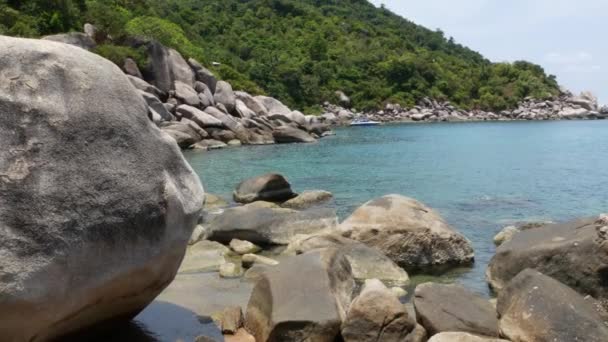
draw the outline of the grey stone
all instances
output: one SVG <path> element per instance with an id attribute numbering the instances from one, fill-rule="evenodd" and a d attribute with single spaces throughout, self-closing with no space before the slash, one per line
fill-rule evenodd
<path id="1" fill-rule="evenodd" d="M 247 179 L 238 184 L 233 194 L 234 202 L 243 203 L 251 203 L 257 201 L 283 202 L 293 198 L 296 196 L 293 192 L 289 183 L 285 177 L 279 174 L 270 173 L 267 174 Z"/>
<path id="2" fill-rule="evenodd" d="M 77 32 L 71 32 L 69 33 L 65 33 L 47 36 L 40 39 L 50 41 L 52 41 L 72 45 L 87 50 L 91 50 L 95 48 L 96 44 L 94 40 L 90 37 L 83 33 Z"/>
<path id="3" fill-rule="evenodd" d="M 214 94 L 214 98 L 215 102 L 223 105 L 226 107 L 228 113 L 234 112 L 236 108 L 236 98 L 231 85 L 224 81 L 218 81 L 216 86 L 216 90 Z"/>

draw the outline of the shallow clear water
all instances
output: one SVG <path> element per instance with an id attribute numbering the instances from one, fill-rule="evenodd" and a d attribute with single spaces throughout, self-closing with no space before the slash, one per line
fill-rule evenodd
<path id="1" fill-rule="evenodd" d="M 230 198 L 234 186 L 243 179 L 268 172 L 279 172 L 287 177 L 296 191 L 319 189 L 332 191 L 342 219 L 367 200 L 386 194 L 397 193 L 413 197 L 438 210 L 449 222 L 473 242 L 476 255 L 476 265 L 471 269 L 452 273 L 449 277 L 480 293 L 488 293 L 484 278 L 485 268 L 495 251 L 491 238 L 505 225 L 523 221 L 548 220 L 559 221 L 608 211 L 608 121 L 564 121 L 560 122 L 526 122 L 417 124 L 338 129 L 336 136 L 323 139 L 318 144 L 257 146 L 206 152 L 187 152 L 186 156 L 203 181 L 206 191 Z"/>

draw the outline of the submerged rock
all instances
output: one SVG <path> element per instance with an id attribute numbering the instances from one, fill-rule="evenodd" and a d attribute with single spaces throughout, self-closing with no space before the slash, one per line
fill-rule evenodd
<path id="1" fill-rule="evenodd" d="M 347 260 L 334 250 L 329 249 L 305 254 L 287 260 L 280 265 L 263 273 L 254 288 L 247 308 L 246 327 L 255 337 L 257 341 L 279 342 L 284 341 L 305 341 L 334 342 L 340 333 L 340 328 L 352 299 L 355 284 L 350 271 L 350 266 Z"/>
<path id="2" fill-rule="evenodd" d="M 407 271 L 424 269 L 434 267 L 469 264 L 474 260 L 474 254 L 470 241 L 448 225 L 438 213 L 421 203 L 413 199 L 398 195 L 389 195 L 371 201 L 358 208 L 352 215 L 341 224 L 340 229 L 344 235 L 381 251 Z"/>
<path id="3" fill-rule="evenodd" d="M 251 178 L 241 182 L 236 188 L 233 195 L 235 201 L 239 203 L 251 203 L 257 201 L 283 202 L 297 196 L 293 192 L 289 183 L 282 175 L 271 173 Z"/>
<path id="4" fill-rule="evenodd" d="M 345 342 L 367 342 L 390 341 L 402 341 L 406 340 L 408 336 L 416 328 L 416 321 L 408 315 L 406 309 L 389 289 L 385 287 L 383 283 L 375 278 L 366 282 L 360 294 L 351 304 L 349 310 L 342 328 L 342 336 Z"/>
<path id="5" fill-rule="evenodd" d="M 431 336 L 443 332 L 458 331 L 493 337 L 498 337 L 499 333 L 497 316 L 496 311 L 489 301 L 473 293 L 458 285 L 450 285 L 427 283 L 416 286 L 414 298 L 414 304 L 418 320 Z"/>
<path id="6" fill-rule="evenodd" d="M 606 275 L 608 271 L 608 243 L 601 229 L 606 225 L 596 218 L 590 218 L 559 224 L 554 224 L 522 231 L 516 234 L 512 240 L 500 246 L 491 261 L 486 271 L 486 277 L 491 287 L 497 291 L 501 291 L 504 286 L 520 272 L 527 268 L 531 268 L 556 279 L 585 295 L 590 295 L 599 299 L 608 299 L 608 287 L 606 287 Z"/>
<path id="7" fill-rule="evenodd" d="M 602 318 L 597 312 L 592 300 L 586 300 L 574 290 L 552 278 L 530 269 L 526 269 L 519 274 L 503 289 L 498 298 L 497 310 L 500 316 L 500 330 L 502 335 L 513 341 L 527 342 L 560 341 L 576 341 L 595 342 L 608 341 L 608 328 Z"/>
<path id="8" fill-rule="evenodd" d="M 0 112 L 12 115 L 0 115 L 0 187 L 2 194 L 0 198 L 0 299 L 0 336 L 7 341 L 43 341 L 111 320 L 129 320 L 150 303 L 174 278 L 192 231 L 199 218 L 204 195 L 199 179 L 185 161 L 174 142 L 149 121 L 146 103 L 121 70 L 111 62 L 77 47 L 49 41 L 0 37 L 0 69 L 5 78 L 0 84 Z"/>

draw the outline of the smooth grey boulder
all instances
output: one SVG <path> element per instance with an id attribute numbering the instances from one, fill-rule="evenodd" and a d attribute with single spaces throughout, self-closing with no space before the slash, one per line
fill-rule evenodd
<path id="1" fill-rule="evenodd" d="M 380 251 L 355 241 L 332 233 L 320 233 L 322 234 L 304 235 L 294 237 L 293 241 L 289 244 L 284 252 L 285 255 L 300 254 L 323 248 L 335 248 L 345 255 L 351 265 L 353 276 L 356 280 L 363 281 L 370 279 L 378 279 L 392 286 L 404 286 L 409 284 L 409 278 L 408 274 Z"/>
<path id="2" fill-rule="evenodd" d="M 281 206 L 286 208 L 297 209 L 301 210 L 305 209 L 321 204 L 330 200 L 333 198 L 333 194 L 327 191 L 319 190 L 311 190 L 309 191 L 305 191 L 293 198 L 283 203 Z"/>
<path id="3" fill-rule="evenodd" d="M 171 129 L 162 128 L 162 131 L 169 135 L 170 137 L 174 139 L 178 146 L 183 149 L 187 149 L 188 148 L 199 141 L 201 140 L 194 135 L 189 134 L 184 132 Z"/>
<path id="4" fill-rule="evenodd" d="M 221 141 L 227 143 L 236 139 L 236 134 L 233 132 L 229 130 L 222 129 L 216 128 L 210 128 L 208 129 L 209 133 L 213 139 Z"/>
<path id="5" fill-rule="evenodd" d="M 306 118 L 304 114 L 298 111 L 291 111 L 287 116 L 291 121 L 296 123 L 301 126 L 306 126 L 307 123 Z"/>
<path id="6" fill-rule="evenodd" d="M 317 140 L 305 131 L 294 127 L 286 126 L 282 126 L 274 129 L 272 133 L 275 142 L 280 143 L 313 143 Z"/>
<path id="7" fill-rule="evenodd" d="M 290 114 L 291 110 L 285 105 L 280 101 L 274 98 L 265 96 L 255 96 L 254 98 L 262 104 L 266 109 L 269 115 L 277 114 L 286 116 Z"/>
<path id="8" fill-rule="evenodd" d="M 432 283 L 425 283 L 416 287 L 413 301 L 418 321 L 431 336 L 443 332 L 465 332 L 492 337 L 499 337 L 498 321 L 496 311 L 488 300 L 477 295 L 458 285 L 451 285 Z"/>
<path id="9" fill-rule="evenodd" d="M 270 173 L 247 179 L 238 184 L 233 193 L 233 198 L 235 202 L 242 203 L 251 203 L 257 201 L 282 202 L 289 200 L 297 196 L 292 190 L 290 184 L 284 176 L 274 173 Z"/>
<path id="10" fill-rule="evenodd" d="M 410 333 L 412 333 L 416 327 L 416 321 L 408 315 L 405 307 L 389 289 L 380 281 L 376 279 L 367 280 L 360 294 L 351 304 L 344 322 L 342 326 L 341 334 L 344 342 L 369 342 L 392 341 L 405 341 Z"/>
<path id="11" fill-rule="evenodd" d="M 388 195 L 366 203 L 360 207 L 348 218 L 341 224 L 340 229 L 343 235 L 380 250 L 408 272 L 433 268 L 444 268 L 448 266 L 464 265 L 472 263 L 474 258 L 473 248 L 470 241 L 451 227 L 445 221 L 436 211 L 413 199 L 398 195 Z"/>
<path id="12" fill-rule="evenodd" d="M 173 49 L 168 49 L 168 56 L 167 61 L 171 75 L 171 79 L 174 81 L 178 81 L 188 85 L 190 88 L 194 87 L 195 76 L 192 69 L 179 52 Z"/>
<path id="13" fill-rule="evenodd" d="M 170 121 L 174 120 L 173 115 L 169 112 L 161 101 L 154 95 L 140 90 L 140 93 L 146 102 L 148 106 L 161 116 L 162 121 Z"/>
<path id="14" fill-rule="evenodd" d="M 194 107 L 187 105 L 181 105 L 176 108 L 176 112 L 182 115 L 182 117 L 189 119 L 198 124 L 201 128 L 214 127 L 221 128 L 225 126 L 221 121 L 205 112 L 198 109 Z"/>
<path id="15" fill-rule="evenodd" d="M 238 115 L 239 117 L 244 118 L 250 118 L 256 115 L 256 113 L 250 109 L 245 105 L 245 103 L 238 99 L 234 102 L 236 103 L 235 111 Z"/>
<path id="16" fill-rule="evenodd" d="M 500 329 L 501 335 L 513 341 L 526 342 L 574 341 L 597 342 L 608 341 L 608 328 L 603 317 L 596 311 L 598 304 L 592 299 L 585 299 L 574 290 L 552 278 L 530 269 L 526 269 L 516 276 L 503 290 L 498 296 L 497 310 L 500 316 Z"/>
<path id="17" fill-rule="evenodd" d="M 96 44 L 94 40 L 86 34 L 78 32 L 71 32 L 69 33 L 65 33 L 47 36 L 40 39 L 44 40 L 53 41 L 71 45 L 79 47 L 86 50 L 91 50 L 95 48 Z"/>
<path id="18" fill-rule="evenodd" d="M 238 121 L 233 117 L 221 111 L 214 107 L 207 107 L 204 111 L 210 115 L 216 118 L 221 121 L 224 125 L 226 127 L 235 133 L 237 138 L 244 143 L 249 143 L 250 134 L 243 124 Z"/>
<path id="19" fill-rule="evenodd" d="M 198 177 L 189 166 L 172 140 L 149 121 L 145 102 L 120 69 L 112 63 L 83 49 L 50 41 L 0 37 L 0 69 L 5 78 L 0 84 L 0 112 L 11 115 L 0 115 L 0 219 L 0 336 L 7 341 L 46 341 L 111 320 L 115 321 L 128 320 L 138 314 L 173 280 L 184 254 L 187 243 L 200 215 L 204 194 Z"/>
<path id="20" fill-rule="evenodd" d="M 432 336 L 428 342 L 510 342 L 503 339 L 481 336 L 468 333 L 464 332 L 445 332 Z"/>
<path id="21" fill-rule="evenodd" d="M 288 209 L 278 209 L 245 206 L 226 209 L 212 219 L 208 226 L 210 231 L 209 239 L 227 244 L 234 239 L 246 240 L 261 246 L 274 245 L 289 245 L 298 234 L 312 234 L 320 231 L 336 229 L 337 223 L 337 218 L 335 210 L 326 209 L 301 212 Z"/>
<path id="22" fill-rule="evenodd" d="M 226 257 L 230 252 L 229 248 L 219 243 L 206 240 L 202 240 L 189 247 L 188 248 L 179 269 L 179 273 L 189 273 L 215 271 L 219 271 L 220 266 L 227 264 Z"/>
<path id="23" fill-rule="evenodd" d="M 162 100 L 167 98 L 167 94 L 156 87 L 150 84 L 142 79 L 129 75 L 127 75 L 127 77 L 133 86 L 138 89 L 142 91 L 153 95 L 157 97 Z"/>
<path id="24" fill-rule="evenodd" d="M 218 81 L 216 85 L 216 89 L 214 95 L 214 99 L 216 104 L 220 104 L 224 105 L 228 113 L 233 113 L 236 108 L 236 97 L 233 90 L 231 85 L 227 82 L 223 81 Z"/>
<path id="25" fill-rule="evenodd" d="M 235 91 L 235 95 L 237 99 L 243 102 L 247 108 L 254 112 L 258 116 L 268 116 L 268 111 L 262 102 L 245 92 L 241 91 Z"/>
<path id="26" fill-rule="evenodd" d="M 205 68 L 197 61 L 191 58 L 188 61 L 195 73 L 196 80 L 201 82 L 207 85 L 212 93 L 212 94 L 216 92 L 217 79 L 213 73 L 209 70 Z"/>
<path id="27" fill-rule="evenodd" d="M 245 328 L 259 341 L 275 342 L 286 341 L 334 342 L 340 333 L 340 328 L 352 299 L 355 283 L 352 277 L 348 261 L 341 254 L 330 249 L 301 255 L 287 260 L 261 274 L 254 288 L 247 308 Z"/>
<path id="28" fill-rule="evenodd" d="M 169 50 L 157 41 L 150 41 L 145 44 L 146 51 L 148 55 L 149 65 L 144 72 L 146 81 L 152 84 L 165 93 L 167 93 L 174 89 L 174 82 L 168 60 L 169 58 Z"/>
<path id="29" fill-rule="evenodd" d="M 195 82 L 195 88 L 194 86 L 195 91 L 199 93 L 199 98 L 201 101 L 201 105 L 203 109 L 210 106 L 214 106 L 215 102 L 213 94 L 207 85 L 199 81 Z"/>
<path id="30" fill-rule="evenodd" d="M 208 137 L 207 132 L 201 128 L 195 123 L 183 117 L 182 120 L 178 121 L 164 122 L 159 125 L 163 131 L 175 131 L 180 132 L 189 136 L 195 141 L 190 145 Z"/>
<path id="31" fill-rule="evenodd" d="M 526 268 L 532 268 L 573 288 L 583 295 L 590 295 L 599 299 L 608 299 L 608 289 L 606 282 L 608 271 L 608 244 L 607 240 L 608 224 L 597 218 L 590 218 L 565 223 L 548 225 L 541 227 L 522 231 L 514 235 L 513 239 L 501 245 L 497 250 L 486 271 L 486 279 L 494 290 L 500 292 L 509 281 Z"/>
<path id="32" fill-rule="evenodd" d="M 126 74 L 129 75 L 136 77 L 143 80 L 143 76 L 137 64 L 133 59 L 128 57 L 129 58 L 125 58 L 123 65 L 123 69 Z"/>
<path id="33" fill-rule="evenodd" d="M 198 95 L 194 89 L 189 85 L 180 81 L 175 81 L 174 86 L 174 91 L 175 97 L 180 103 L 195 107 L 200 107 L 201 101 Z"/>

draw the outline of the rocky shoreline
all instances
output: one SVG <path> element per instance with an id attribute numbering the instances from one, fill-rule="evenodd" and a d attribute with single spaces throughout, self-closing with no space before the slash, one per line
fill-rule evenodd
<path id="1" fill-rule="evenodd" d="M 366 202 L 340 223 L 334 208 L 325 205 L 332 195 L 319 190 L 296 193 L 283 175 L 269 174 L 242 181 L 234 190 L 234 204 L 205 193 L 198 177 L 184 159 L 178 147 L 207 149 L 225 145 L 311 142 L 330 133 L 329 120 L 292 111 L 277 100 L 236 91 L 198 64 L 155 42 L 142 42 L 153 62 L 150 70 L 138 71 L 131 62 L 122 70 L 99 56 L 57 40 L 89 48 L 92 38 L 82 33 L 37 40 L 0 37 L 0 107 L 6 115 L 0 116 L 0 193 L 0 336 L 10 341 L 49 341 L 97 327 L 112 328 L 129 321 L 165 293 L 183 291 L 184 279 L 210 271 L 216 284 L 242 279 L 250 285 L 245 306 L 220 304 L 220 312 L 192 311 L 197 316 L 211 315 L 224 341 L 433 341 L 608 341 L 607 314 L 608 218 L 604 216 L 565 223 L 511 228 L 495 240 L 501 243 L 487 270 L 487 281 L 498 296 L 496 304 L 458 285 L 418 284 L 411 300 L 404 294 L 411 275 L 469 266 L 475 261 L 472 243 L 425 203 L 400 195 L 388 195 Z M 203 299 L 194 291 L 171 303 L 180 308 Z M 557 113 L 586 104 L 569 100 Z M 214 341 L 209 336 L 200 336 L 195 341 Z"/>
<path id="2" fill-rule="evenodd" d="M 601 270 L 608 266 L 608 255 L 605 250 L 608 220 L 605 216 L 558 224 L 542 222 L 507 228 L 494 239 L 500 246 L 487 269 L 487 282 L 497 295 L 497 299 L 487 299 L 459 285 L 424 283 L 417 285 L 409 295 L 410 276 L 470 265 L 474 260 L 474 253 L 469 240 L 447 224 L 436 211 L 413 199 L 398 195 L 388 195 L 365 203 L 340 223 L 331 207 L 331 194 L 317 190 L 295 194 L 285 176 L 269 174 L 242 181 L 234 191 L 234 203 L 211 196 L 180 270 L 177 281 L 197 263 L 224 279 L 240 278 L 252 286 L 250 299 L 212 315 L 227 341 L 282 341 L 291 340 L 332 341 L 461 341 L 465 342 L 502 341 L 605 341 L 608 337 L 607 293 Z M 212 258 L 201 259 L 199 249 L 211 247 L 219 252 Z M 215 341 L 206 336 L 198 341 Z M 298 202 L 298 210 L 291 209 Z"/>

